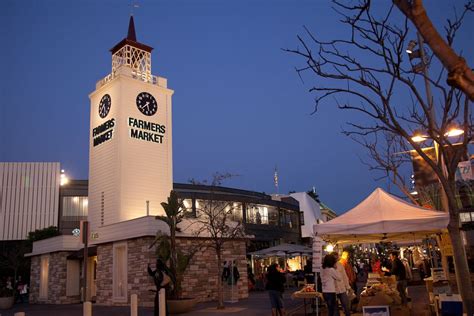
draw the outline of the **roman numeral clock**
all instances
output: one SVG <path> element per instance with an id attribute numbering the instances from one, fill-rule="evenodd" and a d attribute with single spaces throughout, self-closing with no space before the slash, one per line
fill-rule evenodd
<path id="1" fill-rule="evenodd" d="M 127 36 L 111 49 L 112 57 L 112 72 L 97 83 L 95 91 L 90 94 L 90 148 L 89 171 L 89 219 L 92 233 L 100 231 L 102 226 L 146 216 L 148 203 L 150 216 L 164 214 L 160 204 L 165 201 L 172 188 L 172 123 L 171 119 L 173 90 L 167 88 L 167 79 L 151 74 L 151 52 L 153 48 L 137 41 L 133 17 L 131 17 Z"/>

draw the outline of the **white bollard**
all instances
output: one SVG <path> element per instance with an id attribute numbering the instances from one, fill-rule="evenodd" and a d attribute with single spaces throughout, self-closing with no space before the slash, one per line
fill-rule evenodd
<path id="1" fill-rule="evenodd" d="M 166 316 L 166 297 L 165 290 L 163 287 L 159 292 L 159 316 Z"/>
<path id="2" fill-rule="evenodd" d="M 25 316 L 25 313 L 23 312 L 18 312 L 13 315 L 15 316 Z M 1 313 L 0 315 L 1 316 Z"/>
<path id="3" fill-rule="evenodd" d="M 83 303 L 83 316 L 92 316 L 92 303 L 88 301 Z"/>
<path id="4" fill-rule="evenodd" d="M 131 310 L 130 315 L 133 316 L 138 316 L 138 298 L 137 294 L 132 294 L 131 297 L 131 306 L 130 304 Z"/>

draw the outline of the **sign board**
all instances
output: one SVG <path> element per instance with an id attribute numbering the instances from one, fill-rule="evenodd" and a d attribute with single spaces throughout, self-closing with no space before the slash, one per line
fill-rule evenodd
<path id="1" fill-rule="evenodd" d="M 443 281 L 439 281 L 435 283 L 433 283 L 433 293 L 434 295 L 447 294 L 452 294 L 452 290 L 448 280 L 445 280 Z"/>
<path id="2" fill-rule="evenodd" d="M 323 246 L 323 241 L 319 236 L 318 238 L 317 236 L 313 238 L 313 272 L 320 273 L 321 271 L 322 266 Z"/>
<path id="3" fill-rule="evenodd" d="M 363 306 L 363 316 L 389 316 L 390 314 L 389 306 Z"/>
<path id="4" fill-rule="evenodd" d="M 440 281 L 448 280 L 446 278 L 446 275 L 443 268 L 431 268 L 431 274 L 433 279 L 433 283 Z"/>
<path id="5" fill-rule="evenodd" d="M 459 162 L 458 167 L 456 173 L 456 180 L 459 181 L 467 181 L 474 180 L 474 168 L 473 163 L 474 165 L 474 159 L 472 160 Z"/>
<path id="6" fill-rule="evenodd" d="M 448 233 L 444 233 L 440 235 L 439 240 L 439 246 L 441 250 L 443 256 L 453 256 L 453 249 L 450 237 L 449 237 Z"/>

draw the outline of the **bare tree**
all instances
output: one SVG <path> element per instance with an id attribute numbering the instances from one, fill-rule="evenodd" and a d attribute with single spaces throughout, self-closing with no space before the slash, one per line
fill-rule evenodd
<path id="1" fill-rule="evenodd" d="M 422 205 L 412 194 L 410 189 L 411 185 L 411 179 L 407 179 L 403 171 L 403 166 L 410 161 L 408 154 L 409 152 L 406 144 L 400 136 L 392 133 L 383 132 L 380 140 L 380 135 L 375 134 L 373 140 L 354 138 L 353 139 L 364 147 L 365 147 L 370 158 L 370 161 L 362 160 L 362 163 L 368 166 L 369 170 L 382 174 L 381 176 L 375 179 L 376 180 L 387 178 L 403 193 L 404 197 L 409 199 L 413 204 Z"/>
<path id="2" fill-rule="evenodd" d="M 464 58 L 460 56 L 452 49 L 451 44 L 454 38 L 455 31 L 461 26 L 463 18 L 468 11 L 474 11 L 474 2 L 470 1 L 465 5 L 464 10 L 460 16 L 452 21 L 448 19 L 448 26 L 447 39 L 445 42 L 432 23 L 423 5 L 423 0 L 393 0 L 393 2 L 408 19 L 413 23 L 437 57 L 448 71 L 448 76 L 447 80 L 448 84 L 461 90 L 469 97 L 471 101 L 474 101 L 474 73 Z"/>
<path id="3" fill-rule="evenodd" d="M 420 72 L 408 62 L 405 50 L 411 37 L 416 35 L 409 27 L 408 19 L 395 10 L 392 3 L 381 17 L 374 13 L 370 0 L 362 0 L 353 5 L 334 1 L 334 9 L 342 16 L 340 21 L 348 30 L 348 37 L 326 41 L 317 37 L 305 27 L 305 36 L 297 36 L 301 48 L 285 50 L 303 58 L 306 62 L 305 66 L 295 69 L 302 78 L 308 73 L 317 78 L 317 84 L 309 90 L 315 94 L 315 112 L 322 103 L 337 105 L 340 109 L 349 110 L 358 113 L 362 120 L 349 122 L 345 133 L 358 140 L 371 150 L 380 153 L 387 150 L 386 142 L 381 148 L 377 141 L 378 134 L 385 133 L 401 140 L 407 144 L 420 155 L 438 177 L 447 199 L 445 210 L 450 212 L 448 229 L 453 245 L 457 284 L 466 310 L 470 316 L 473 310 L 472 301 L 472 290 L 466 256 L 459 229 L 459 209 L 456 200 L 456 190 L 455 175 L 457 166 L 463 155 L 463 151 L 472 139 L 471 133 L 473 120 L 470 111 L 469 98 L 461 91 L 442 82 L 445 67 L 436 64 L 437 60 L 429 57 L 431 69 L 439 70 L 438 75 L 432 78 L 427 76 L 427 71 Z M 411 139 L 416 130 L 422 130 L 433 140 L 437 149 L 437 156 L 434 160 L 423 151 L 422 144 Z M 458 19 L 458 23 L 448 23 L 446 29 L 452 45 L 465 13 Z M 448 138 L 448 132 L 454 123 L 458 123 L 465 133 L 454 139 Z M 426 100 L 422 91 L 425 86 L 433 89 L 433 97 L 429 92 Z M 465 12 L 469 12 L 469 7 L 465 7 Z"/>
<path id="4" fill-rule="evenodd" d="M 221 185 L 224 180 L 233 176 L 227 173 L 223 174 L 219 173 L 214 173 L 212 181 L 204 181 L 200 182 L 193 179 L 189 181 L 194 184 L 205 184 L 209 185 L 211 194 L 210 198 L 200 204 L 197 210 L 196 220 L 201 229 L 201 236 L 209 238 L 208 247 L 214 249 L 217 259 L 218 272 L 217 275 L 218 309 L 224 309 L 224 296 L 222 279 L 223 253 L 225 244 L 245 237 L 244 229 L 241 222 L 231 221 L 234 208 L 233 203 L 216 199 L 215 192 L 215 187 Z"/>

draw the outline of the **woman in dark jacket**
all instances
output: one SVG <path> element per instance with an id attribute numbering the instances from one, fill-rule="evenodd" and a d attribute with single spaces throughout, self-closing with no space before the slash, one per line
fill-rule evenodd
<path id="1" fill-rule="evenodd" d="M 281 316 L 285 315 L 285 312 L 283 304 L 283 297 L 282 297 L 284 290 L 284 284 L 286 281 L 285 277 L 282 273 L 278 271 L 278 264 L 273 264 L 268 268 L 266 289 L 268 290 L 270 301 L 272 308 L 272 316 L 276 316 L 280 315 Z"/>

